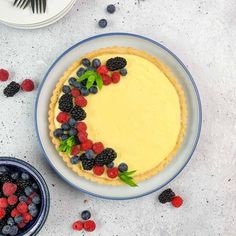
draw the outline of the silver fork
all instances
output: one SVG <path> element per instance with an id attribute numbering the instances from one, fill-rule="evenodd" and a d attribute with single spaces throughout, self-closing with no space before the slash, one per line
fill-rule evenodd
<path id="1" fill-rule="evenodd" d="M 15 0 L 13 4 L 14 6 L 19 7 L 24 9 L 29 5 L 30 1 L 31 0 Z"/>
<path id="2" fill-rule="evenodd" d="M 41 12 L 45 13 L 46 9 L 46 0 L 30 0 L 33 13 L 43 13 Z"/>

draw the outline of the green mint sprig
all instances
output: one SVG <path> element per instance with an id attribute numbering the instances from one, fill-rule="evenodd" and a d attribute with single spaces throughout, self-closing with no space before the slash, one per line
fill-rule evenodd
<path id="1" fill-rule="evenodd" d="M 136 187 L 138 186 L 134 181 L 133 177 L 130 175 L 132 175 L 137 171 L 135 170 L 136 171 L 132 171 L 126 172 L 128 171 L 124 172 L 120 172 L 118 176 L 119 176 L 120 180 L 132 187 Z"/>
<path id="2" fill-rule="evenodd" d="M 73 136 L 69 138 L 63 141 L 62 140 L 58 149 L 58 151 L 68 153 L 66 154 L 70 154 L 73 146 L 74 146 L 75 142 L 75 140 Z"/>

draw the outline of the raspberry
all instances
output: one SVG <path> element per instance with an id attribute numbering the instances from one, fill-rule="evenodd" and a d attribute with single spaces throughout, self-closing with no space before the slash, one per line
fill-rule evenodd
<path id="1" fill-rule="evenodd" d="M 26 223 L 22 222 L 22 223 L 17 224 L 18 228 L 22 229 L 23 228 L 26 226 Z"/>
<path id="2" fill-rule="evenodd" d="M 2 220 L 5 216 L 6 213 L 4 209 L 2 208 L 0 208 L 0 220 Z"/>
<path id="3" fill-rule="evenodd" d="M 87 101 L 86 98 L 85 98 L 82 96 L 78 96 L 77 98 L 76 96 L 75 103 L 75 104 L 81 107 L 85 107 L 87 105 Z"/>
<path id="4" fill-rule="evenodd" d="M 103 66 L 101 66 L 97 69 L 97 73 L 101 75 L 103 75 L 107 74 L 109 70 L 108 69 L 104 64 Z"/>
<path id="5" fill-rule="evenodd" d="M 171 201 L 172 205 L 177 208 L 179 208 L 183 203 L 183 199 L 179 196 L 175 196 Z"/>
<path id="6" fill-rule="evenodd" d="M 6 208 L 8 205 L 7 199 L 5 198 L 0 198 L 0 208 Z"/>
<path id="7" fill-rule="evenodd" d="M 100 176 L 104 173 L 105 169 L 103 166 L 94 166 L 93 169 L 93 173 L 98 176 Z"/>
<path id="8" fill-rule="evenodd" d="M 77 221 L 73 223 L 72 228 L 75 230 L 79 231 L 83 229 L 83 222 L 79 221 Z"/>
<path id="9" fill-rule="evenodd" d="M 31 215 L 29 213 L 25 213 L 21 216 L 23 216 L 24 223 L 27 223 L 33 219 Z"/>
<path id="10" fill-rule="evenodd" d="M 18 200 L 17 196 L 13 195 L 12 195 L 10 196 L 9 196 L 7 200 L 9 205 L 15 205 L 18 201 Z"/>
<path id="11" fill-rule="evenodd" d="M 100 154 L 104 149 L 104 145 L 100 142 L 95 142 L 97 143 L 94 143 L 92 148 L 93 150 L 96 154 Z"/>
<path id="12" fill-rule="evenodd" d="M 17 207 L 18 212 L 22 214 L 27 212 L 28 211 L 28 207 L 26 203 L 25 202 L 21 202 L 17 205 L 16 209 Z"/>
<path id="13" fill-rule="evenodd" d="M 0 81 L 4 81 L 8 80 L 9 76 L 9 72 L 7 70 L 1 69 L 0 70 Z"/>
<path id="14" fill-rule="evenodd" d="M 88 139 L 86 133 L 80 133 L 78 136 L 79 139 L 81 143 L 83 143 L 87 141 Z"/>
<path id="15" fill-rule="evenodd" d="M 57 116 L 56 118 L 59 123 L 64 123 L 68 122 L 68 121 L 70 118 L 69 114 L 68 114 L 65 112 L 60 112 Z"/>
<path id="16" fill-rule="evenodd" d="M 21 89 L 24 91 L 29 92 L 34 90 L 34 82 L 33 81 L 29 79 L 25 79 L 21 84 Z"/>
<path id="17" fill-rule="evenodd" d="M 11 212 L 11 217 L 13 217 L 13 218 L 21 214 L 19 212 L 15 207 Z"/>
<path id="18" fill-rule="evenodd" d="M 106 85 L 108 85 L 112 83 L 112 80 L 110 76 L 105 74 L 106 75 L 102 75 L 103 84 Z"/>
<path id="19" fill-rule="evenodd" d="M 71 151 L 71 155 L 75 156 L 79 154 L 80 150 L 80 148 L 79 147 L 75 145 L 76 146 L 73 146 Z"/>
<path id="20" fill-rule="evenodd" d="M 87 140 L 81 144 L 81 148 L 85 151 L 91 149 L 93 145 L 92 141 L 88 139 L 89 140 Z"/>
<path id="21" fill-rule="evenodd" d="M 33 199 L 34 196 L 38 194 L 35 192 L 34 192 L 30 194 L 29 198 Z"/>
<path id="22" fill-rule="evenodd" d="M 117 167 L 112 167 L 114 168 L 109 168 L 107 169 L 107 173 L 108 177 L 112 178 L 116 178 L 118 176 L 118 172 L 119 172 Z"/>
<path id="23" fill-rule="evenodd" d="M 74 97 L 78 97 L 80 94 L 80 90 L 75 88 L 71 90 L 71 95 Z"/>
<path id="24" fill-rule="evenodd" d="M 14 184 L 9 182 L 7 182 L 3 184 L 2 190 L 5 196 L 9 196 L 15 193 L 17 189 L 17 185 Z"/>
<path id="25" fill-rule="evenodd" d="M 27 205 L 30 205 L 32 203 L 32 199 L 29 197 L 26 202 Z"/>
<path id="26" fill-rule="evenodd" d="M 86 221 L 84 223 L 84 227 L 85 231 L 91 232 L 95 230 L 96 226 L 95 222 L 91 220 Z"/>
<path id="27" fill-rule="evenodd" d="M 113 72 L 111 78 L 113 83 L 118 83 L 120 80 L 120 73 L 116 72 Z"/>
<path id="28" fill-rule="evenodd" d="M 76 129 L 79 131 L 86 131 L 87 130 L 87 126 L 85 122 L 78 122 L 76 126 Z"/>

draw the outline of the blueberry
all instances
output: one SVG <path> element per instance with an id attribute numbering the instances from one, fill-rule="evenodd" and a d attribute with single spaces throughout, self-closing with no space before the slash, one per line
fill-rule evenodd
<path id="1" fill-rule="evenodd" d="M 64 131 L 68 131 L 70 129 L 70 125 L 68 123 L 64 123 L 61 125 L 61 129 Z"/>
<path id="2" fill-rule="evenodd" d="M 107 26 L 107 20 L 105 19 L 101 19 L 101 21 L 100 19 L 98 23 L 99 27 L 104 28 Z"/>
<path id="3" fill-rule="evenodd" d="M 76 81 L 77 80 L 73 77 L 72 76 L 69 80 L 69 84 L 72 86 L 74 86 L 74 84 Z"/>
<path id="4" fill-rule="evenodd" d="M 74 164 L 72 165 L 77 164 L 78 164 L 80 160 L 81 159 L 77 156 L 73 156 L 70 160 L 71 164 Z"/>
<path id="5" fill-rule="evenodd" d="M 76 125 L 77 121 L 75 119 L 71 118 L 70 118 L 68 122 L 70 126 L 70 127 L 74 127 Z"/>
<path id="6" fill-rule="evenodd" d="M 81 83 L 77 81 L 74 82 L 74 87 L 80 89 L 81 87 Z"/>
<path id="7" fill-rule="evenodd" d="M 5 166 L 0 166 L 0 176 L 6 174 L 8 172 L 8 168 Z"/>
<path id="8" fill-rule="evenodd" d="M 24 171 L 21 175 L 21 178 L 24 180 L 29 180 L 30 178 L 29 174 L 25 172 Z"/>
<path id="9" fill-rule="evenodd" d="M 18 231 L 18 227 L 15 225 L 13 225 L 10 229 L 9 235 L 12 236 L 13 236 L 17 235 Z"/>
<path id="10" fill-rule="evenodd" d="M 115 5 L 111 4 L 107 6 L 107 12 L 111 14 L 113 14 L 116 10 L 116 9 Z"/>
<path id="11" fill-rule="evenodd" d="M 82 59 L 82 63 L 85 67 L 89 67 L 91 64 L 90 60 L 88 58 L 84 58 Z"/>
<path id="12" fill-rule="evenodd" d="M 18 179 L 20 175 L 19 172 L 14 172 L 11 174 L 11 178 L 14 180 L 17 180 Z"/>
<path id="13" fill-rule="evenodd" d="M 8 235 L 10 231 L 11 227 L 10 225 L 6 225 L 2 228 L 2 232 L 4 235 Z"/>
<path id="14" fill-rule="evenodd" d="M 128 170 L 128 165 L 126 163 L 122 163 L 118 165 L 118 168 L 120 172 L 124 172 Z"/>
<path id="15" fill-rule="evenodd" d="M 88 96 L 89 95 L 89 91 L 86 87 L 82 87 L 80 90 L 82 96 Z"/>
<path id="16" fill-rule="evenodd" d="M 69 135 L 65 134 L 61 136 L 61 140 L 64 141 L 68 139 L 69 137 Z"/>
<path id="17" fill-rule="evenodd" d="M 114 162 L 112 162 L 106 165 L 108 169 L 109 168 L 113 168 L 114 166 Z"/>
<path id="18" fill-rule="evenodd" d="M 83 211 L 81 214 L 81 218 L 84 220 L 86 220 L 90 219 L 91 215 L 91 213 L 87 210 Z"/>
<path id="19" fill-rule="evenodd" d="M 100 59 L 95 58 L 94 60 L 93 58 L 92 65 L 94 68 L 97 68 L 101 66 L 101 63 Z"/>
<path id="20" fill-rule="evenodd" d="M 19 216 L 14 217 L 14 220 L 16 224 L 20 224 L 23 220 L 23 217 L 21 215 L 17 215 Z"/>
<path id="21" fill-rule="evenodd" d="M 36 208 L 34 209 L 29 210 L 29 212 L 32 217 L 36 217 L 38 214 L 38 209 Z"/>
<path id="22" fill-rule="evenodd" d="M 15 223 L 13 218 L 11 216 L 9 219 L 8 217 L 7 223 L 8 225 L 13 226 Z"/>
<path id="23" fill-rule="evenodd" d="M 90 66 L 86 69 L 89 71 L 96 71 L 96 68 L 95 68 L 91 66 Z"/>
<path id="24" fill-rule="evenodd" d="M 28 209 L 29 211 L 37 209 L 36 205 L 34 203 L 30 203 L 32 204 L 29 204 Z"/>
<path id="25" fill-rule="evenodd" d="M 122 76 L 126 76 L 127 74 L 127 70 L 124 68 L 123 67 L 120 71 L 120 73 Z"/>
<path id="26" fill-rule="evenodd" d="M 70 136 L 74 136 L 78 133 L 76 129 L 75 128 L 71 128 L 68 133 Z"/>
<path id="27" fill-rule="evenodd" d="M 33 192 L 33 189 L 29 186 L 27 186 L 24 190 L 24 191 L 26 195 L 26 196 L 30 196 Z"/>
<path id="28" fill-rule="evenodd" d="M 90 158 L 94 158 L 95 154 L 92 150 L 87 150 L 85 153 L 86 157 Z"/>
<path id="29" fill-rule="evenodd" d="M 54 131 L 53 133 L 54 137 L 58 138 L 62 136 L 63 134 L 63 130 L 59 128 L 55 130 Z"/>
<path id="30" fill-rule="evenodd" d="M 76 74 L 77 74 L 78 77 L 82 76 L 86 70 L 84 70 L 86 69 L 82 67 L 80 68 L 79 69 Z"/>
<path id="31" fill-rule="evenodd" d="M 96 86 L 92 86 L 89 90 L 89 91 L 91 94 L 95 94 L 99 91 L 98 90 Z"/>
<path id="32" fill-rule="evenodd" d="M 32 199 L 32 202 L 35 204 L 40 204 L 41 200 L 41 199 L 39 195 L 40 194 L 36 194 Z"/>
<path id="33" fill-rule="evenodd" d="M 37 183 L 33 183 L 32 186 L 33 189 L 37 190 L 38 188 L 38 187 Z"/>
<path id="34" fill-rule="evenodd" d="M 62 88 L 63 93 L 70 93 L 71 91 L 71 90 L 70 86 L 66 85 L 65 84 Z"/>
<path id="35" fill-rule="evenodd" d="M 24 195 L 21 195 L 19 198 L 20 203 L 21 201 L 25 202 L 29 199 Z"/>

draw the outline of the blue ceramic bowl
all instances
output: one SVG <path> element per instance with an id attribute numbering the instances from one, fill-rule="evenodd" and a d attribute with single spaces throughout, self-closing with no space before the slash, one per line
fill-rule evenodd
<path id="1" fill-rule="evenodd" d="M 29 223 L 21 230 L 19 232 L 17 235 L 22 236 L 30 236 L 35 235 L 40 231 L 44 224 L 47 218 L 49 210 L 50 204 L 50 197 L 48 188 L 46 183 L 41 174 L 32 166 L 24 161 L 15 158 L 9 157 L 0 157 L 0 165 L 4 165 L 15 170 L 23 171 L 29 173 L 38 185 L 40 190 L 41 198 L 41 205 L 39 213 L 37 217 Z"/>

